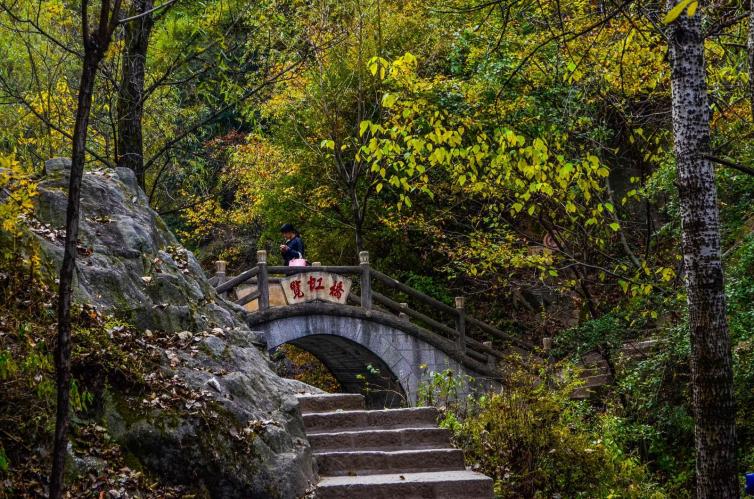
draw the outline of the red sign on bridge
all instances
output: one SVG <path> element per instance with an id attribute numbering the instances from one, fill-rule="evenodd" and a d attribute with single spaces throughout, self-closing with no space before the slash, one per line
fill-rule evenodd
<path id="1" fill-rule="evenodd" d="M 297 274 L 281 280 L 281 283 L 286 300 L 288 304 L 294 304 L 315 301 L 322 301 L 345 304 L 352 285 L 352 281 L 345 277 L 335 274 L 327 272 L 306 272 L 308 273 Z"/>

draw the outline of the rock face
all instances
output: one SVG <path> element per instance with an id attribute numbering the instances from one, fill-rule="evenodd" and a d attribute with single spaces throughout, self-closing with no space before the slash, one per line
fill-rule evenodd
<path id="1" fill-rule="evenodd" d="M 141 464 L 171 482 L 196 484 L 212 497 L 301 497 L 315 480 L 310 451 L 294 394 L 309 391 L 307 387 L 279 377 L 270 370 L 267 357 L 257 348 L 258 338 L 239 318 L 240 309 L 216 296 L 194 256 L 180 245 L 157 214 L 150 207 L 131 170 L 121 169 L 87 172 L 82 182 L 81 219 L 75 300 L 96 306 L 99 310 L 117 316 L 143 330 L 175 333 L 175 340 L 187 348 L 162 348 L 160 376 L 201 396 L 214 411 L 212 419 L 202 421 L 191 409 L 191 401 L 169 410 L 157 403 L 145 409 L 114 391 L 107 395 L 106 418 L 111 435 Z M 39 185 L 37 219 L 32 228 L 37 236 L 49 272 L 56 272 L 62 258 L 69 162 L 59 158 L 46 163 L 47 176 Z"/>
<path id="2" fill-rule="evenodd" d="M 201 268 L 193 256 L 182 247 L 157 214 L 149 208 L 146 196 L 137 186 L 133 171 L 123 168 L 84 174 L 82 189 L 76 299 L 111 310 L 138 327 L 171 331 L 205 329 L 211 325 L 234 326 L 240 324 L 227 303 L 218 304 Z M 64 159 L 58 158 L 46 162 L 46 171 L 51 172 L 39 188 L 37 217 L 54 231 L 64 227 L 66 214 L 68 177 Z M 61 229 L 58 234 L 42 234 L 41 241 L 44 252 L 56 263 L 61 262 L 63 249 L 60 243 L 64 233 Z"/>

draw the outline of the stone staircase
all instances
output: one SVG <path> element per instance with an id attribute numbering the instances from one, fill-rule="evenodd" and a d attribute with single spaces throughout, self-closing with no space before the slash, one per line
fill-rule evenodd
<path id="1" fill-rule="evenodd" d="M 302 413 L 308 438 L 312 447 L 321 479 L 317 487 L 316 497 L 324 499 L 388 498 L 393 499 L 428 498 L 459 499 L 489 499 L 493 497 L 492 481 L 489 477 L 465 469 L 462 452 L 450 446 L 448 430 L 437 428 L 436 421 L 438 413 L 435 408 L 416 408 L 377 410 L 364 410 L 364 397 L 357 394 L 319 394 L 299 396 L 300 409 Z"/>

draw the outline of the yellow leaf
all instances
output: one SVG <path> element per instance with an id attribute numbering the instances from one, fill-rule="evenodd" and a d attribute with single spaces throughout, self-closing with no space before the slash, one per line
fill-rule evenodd
<path id="1" fill-rule="evenodd" d="M 688 17 L 692 17 L 695 15 L 698 5 L 698 1 L 693 1 L 689 6 L 687 13 Z"/>
<path id="2" fill-rule="evenodd" d="M 692 2 L 697 3 L 693 0 L 681 0 L 669 11 L 663 19 L 663 24 L 669 24 L 677 19 L 680 15 Z M 694 7 L 694 12 L 696 11 L 696 7 Z"/>
<path id="3" fill-rule="evenodd" d="M 361 121 L 359 128 L 359 136 L 363 136 L 365 132 L 369 127 L 371 123 L 367 120 L 363 120 L 365 121 Z"/>

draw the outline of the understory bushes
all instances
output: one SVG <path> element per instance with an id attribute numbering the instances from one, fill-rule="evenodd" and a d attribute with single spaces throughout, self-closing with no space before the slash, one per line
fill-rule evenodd
<path id="1" fill-rule="evenodd" d="M 644 322 L 637 310 L 646 309 L 648 303 L 625 303 L 618 313 L 608 314 L 558 335 L 554 355 L 576 359 L 600 347 L 613 358 L 615 382 L 601 389 L 599 398 L 580 402 L 570 397 L 580 383 L 578 372 L 564 361 L 536 367 L 513 363 L 504 388 L 476 398 L 453 398 L 465 381 L 449 372 L 431 374 L 422 388 L 422 399 L 444 408 L 442 424 L 453 431 L 454 440 L 464 451 L 468 465 L 495 478 L 496 495 L 503 498 L 514 497 L 693 497 L 695 477 L 694 423 L 691 405 L 690 346 L 688 325 L 682 312 L 685 299 L 682 293 L 652 307 L 664 321 Z M 737 412 L 737 446 L 740 477 L 754 469 L 754 283 L 754 234 L 741 238 L 726 260 L 726 284 Z M 619 351 L 624 341 L 648 337 L 656 340 L 653 348 L 637 358 L 629 358 Z"/>
<path id="2" fill-rule="evenodd" d="M 608 412 L 595 410 L 587 402 L 572 400 L 570 395 L 580 384 L 578 373 L 571 365 L 560 365 L 550 367 L 540 366 L 536 372 L 522 366 L 512 368 L 505 387 L 475 398 L 440 400 L 439 392 L 452 393 L 448 388 L 450 378 L 462 385 L 465 381 L 448 373 L 430 377 L 422 393 L 434 393 L 435 401 L 445 402 L 441 425 L 452 430 L 454 443 L 464 450 L 466 462 L 474 469 L 494 478 L 496 496 L 502 498 L 535 497 L 568 497 L 661 498 L 667 496 L 635 454 L 625 451 L 621 444 L 622 420 Z"/>

